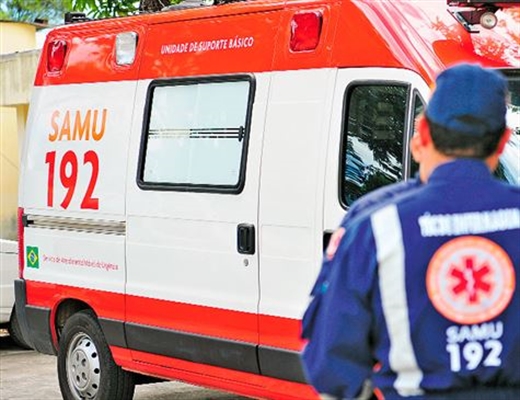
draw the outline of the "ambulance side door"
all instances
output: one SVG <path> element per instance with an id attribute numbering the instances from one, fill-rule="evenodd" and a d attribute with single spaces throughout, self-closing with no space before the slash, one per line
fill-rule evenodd
<path id="1" fill-rule="evenodd" d="M 128 177 L 127 212 L 127 315 L 126 332 L 128 343 L 136 360 L 175 367 L 184 360 L 259 374 L 256 353 L 258 338 L 257 306 L 259 301 L 257 234 L 259 174 L 264 118 L 268 86 L 268 75 L 236 74 L 198 78 L 162 79 L 139 82 L 139 94 L 147 102 L 140 105 L 145 111 L 142 131 L 133 135 L 130 162 L 138 173 Z"/>
<path id="2" fill-rule="evenodd" d="M 414 119 L 423 111 L 424 99 L 428 98 L 429 88 L 421 77 L 415 73 L 407 70 L 388 68 L 341 69 L 340 70 L 337 77 L 332 114 L 328 153 L 328 160 L 325 187 L 324 218 L 324 247 L 326 247 L 331 234 L 338 226 L 353 202 L 363 195 L 382 186 L 411 178 L 417 170 L 417 165 L 412 161 L 408 143 L 414 131 Z"/>

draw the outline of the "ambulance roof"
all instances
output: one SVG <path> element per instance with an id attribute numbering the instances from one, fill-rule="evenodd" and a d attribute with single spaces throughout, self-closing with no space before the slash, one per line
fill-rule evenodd
<path id="1" fill-rule="evenodd" d="M 168 11 L 151 14 L 73 24 L 56 28 L 49 34 L 36 79 L 38 85 L 203 75 L 229 73 L 333 67 L 400 67 L 416 71 L 430 83 L 439 71 L 449 65 L 460 61 L 477 62 L 483 65 L 497 67 L 520 66 L 518 35 L 520 16 L 515 10 L 498 11 L 499 25 L 492 30 L 482 30 L 478 33 L 470 33 L 450 14 L 445 0 L 395 1 L 357 0 L 252 0 L 214 6 Z M 290 47 L 291 35 L 295 28 L 294 15 L 298 13 L 318 13 L 321 17 L 319 43 L 313 51 L 294 52 Z M 135 61 L 132 65 L 121 67 L 114 62 L 116 36 L 121 32 L 135 31 L 138 37 Z M 46 72 L 49 42 L 61 40 L 68 44 L 64 69 L 59 74 Z"/>

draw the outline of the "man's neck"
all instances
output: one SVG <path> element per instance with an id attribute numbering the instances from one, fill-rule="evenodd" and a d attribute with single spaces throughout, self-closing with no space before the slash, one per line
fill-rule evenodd
<path id="1" fill-rule="evenodd" d="M 427 159 L 421 163 L 419 175 L 422 182 L 428 182 L 428 180 L 434 170 L 441 165 L 458 159 L 457 157 L 453 157 L 445 155 L 437 151 L 433 151 Z M 497 167 L 499 162 L 499 157 L 496 152 L 482 161 L 487 165 L 490 171 L 494 171 Z"/>

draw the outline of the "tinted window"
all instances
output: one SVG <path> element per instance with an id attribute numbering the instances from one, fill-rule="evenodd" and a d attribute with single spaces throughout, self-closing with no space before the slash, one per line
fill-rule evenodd
<path id="1" fill-rule="evenodd" d="M 516 185 L 520 185 L 520 76 L 516 70 L 516 77 L 511 70 L 509 77 L 509 81 L 510 103 L 508 108 L 507 123 L 512 130 L 511 140 L 507 143 L 501 156 L 499 165 L 495 173 L 498 177 L 508 182 Z"/>
<path id="2" fill-rule="evenodd" d="M 168 84 L 161 82 L 150 88 L 148 121 L 142 148 L 140 174 L 140 185 L 145 188 L 198 189 L 205 188 L 209 190 L 230 189 L 239 189 L 244 175 L 245 150 L 247 141 L 251 84 L 249 80 L 236 80 L 222 82 L 208 81 L 173 81 Z"/>
<path id="3" fill-rule="evenodd" d="M 402 179 L 403 140 L 405 136 L 406 120 L 406 106 L 409 88 L 403 85 L 395 85 L 367 84 L 350 87 L 347 93 L 345 127 L 344 125 L 342 155 L 343 177 L 340 190 L 342 203 L 347 206 L 366 193 L 384 185 L 396 182 Z"/>

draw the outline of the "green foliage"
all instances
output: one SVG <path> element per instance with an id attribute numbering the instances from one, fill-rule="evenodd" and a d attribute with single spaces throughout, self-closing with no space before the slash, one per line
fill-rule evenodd
<path id="1" fill-rule="evenodd" d="M 181 2 L 183 0 L 97 0 L 72 0 L 74 11 L 83 12 L 89 17 L 94 19 L 115 17 L 135 14 L 139 12 L 154 12 L 159 11 L 163 8 L 171 4 L 176 4 Z"/>
<path id="2" fill-rule="evenodd" d="M 169 5 L 179 3 L 183 0 L 76 0 L 0 0 L 0 20 L 8 20 L 26 22 L 33 22 L 37 19 L 42 20 L 48 20 L 50 24 L 61 24 L 65 13 L 69 11 L 84 12 L 87 17 L 95 19 L 123 16 L 134 14 L 141 12 L 156 12 Z"/>
<path id="3" fill-rule="evenodd" d="M 74 11 L 83 12 L 89 17 L 94 19 L 115 17 L 128 15 L 136 13 L 139 7 L 139 1 L 133 0 L 72 0 Z"/>
<path id="4" fill-rule="evenodd" d="M 0 20 L 7 20 L 29 22 L 33 22 L 37 19 L 48 20 L 50 24 L 59 24 L 63 22 L 64 14 L 69 11 L 84 12 L 87 17 L 95 19 L 123 16 L 134 14 L 141 12 L 155 12 L 161 10 L 163 7 L 181 2 L 183 0 L 75 0 L 0 0 Z"/>
<path id="5" fill-rule="evenodd" d="M 41 20 L 47 20 L 51 23 L 60 23 L 63 19 L 64 13 L 71 10 L 72 2 L 74 0 L 0 0 L 0 19 L 7 20 L 25 22 L 34 22 L 36 19 Z"/>

